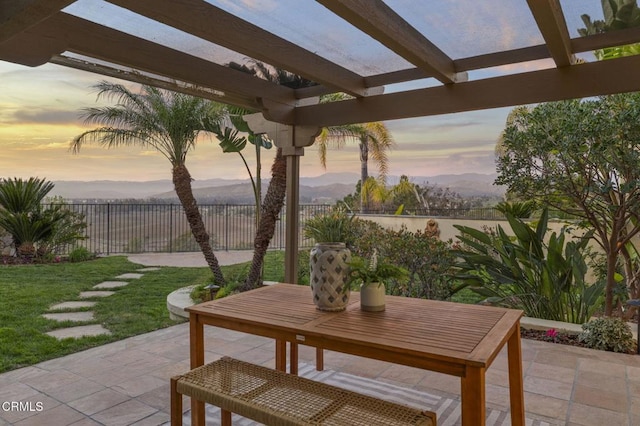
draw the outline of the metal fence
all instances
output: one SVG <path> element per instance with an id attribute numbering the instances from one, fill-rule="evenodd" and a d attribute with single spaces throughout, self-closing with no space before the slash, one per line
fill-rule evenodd
<path id="1" fill-rule="evenodd" d="M 87 223 L 86 239 L 78 242 L 76 246 L 83 246 L 92 252 L 104 254 L 154 252 L 180 252 L 199 251 L 199 247 L 193 238 L 187 221 L 180 204 L 142 203 L 104 203 L 102 204 L 67 204 L 70 209 L 83 215 Z M 235 250 L 252 249 L 256 230 L 255 205 L 211 205 L 205 204 L 199 206 L 205 226 L 211 238 L 211 243 L 214 250 Z M 495 209 L 485 208 L 481 209 L 430 210 L 427 216 L 478 219 L 496 219 Z M 331 211 L 331 205 L 301 204 L 299 221 L 301 228 L 308 218 Z M 283 209 L 278 219 L 275 234 L 270 247 L 276 249 L 284 249 L 286 216 Z M 311 246 L 311 241 L 305 239 L 300 231 L 299 244 L 302 248 Z"/>
<path id="2" fill-rule="evenodd" d="M 145 204 L 105 203 L 103 204 L 68 204 L 68 208 L 83 215 L 87 224 L 86 239 L 79 241 L 75 246 L 83 246 L 92 252 L 104 254 L 154 252 L 179 252 L 200 251 L 192 235 L 181 204 Z M 199 206 L 205 226 L 210 236 L 213 250 L 233 250 L 252 249 L 256 228 L 255 205 L 210 205 L 204 204 Z M 275 234 L 269 247 L 284 249 L 286 216 L 283 209 L 278 218 Z M 300 226 L 310 217 L 327 212 L 331 209 L 331 205 L 300 205 Z M 310 243 L 301 236 L 299 241 L 300 247 L 310 246 Z"/>

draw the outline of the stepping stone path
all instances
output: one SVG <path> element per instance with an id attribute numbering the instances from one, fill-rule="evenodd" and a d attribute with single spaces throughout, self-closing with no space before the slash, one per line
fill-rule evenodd
<path id="1" fill-rule="evenodd" d="M 67 310 L 75 310 L 93 307 L 98 302 L 92 301 L 68 301 L 49 306 L 49 312 L 42 315 L 43 317 L 51 320 L 60 321 L 86 322 L 95 320 L 94 312 L 90 311 L 60 312 L 54 311 Z M 46 333 L 47 334 L 58 339 L 71 338 L 78 338 L 86 336 L 94 336 L 108 334 L 112 333 L 101 325 L 83 325 L 54 330 Z M 106 289 L 117 289 L 128 285 L 129 283 L 125 281 L 105 281 L 92 287 L 97 290 L 80 292 L 78 298 L 82 299 L 93 298 L 100 298 L 109 297 L 117 292 Z M 144 272 L 148 272 L 160 270 L 160 268 L 151 267 L 140 269 L 135 273 L 125 273 L 114 278 L 122 280 L 131 279 L 138 279 L 144 276 Z"/>
<path id="2" fill-rule="evenodd" d="M 93 288 L 98 289 L 110 289 L 123 287 L 129 284 L 127 283 L 129 282 L 119 281 L 106 281 L 101 283 L 94 286 Z"/>

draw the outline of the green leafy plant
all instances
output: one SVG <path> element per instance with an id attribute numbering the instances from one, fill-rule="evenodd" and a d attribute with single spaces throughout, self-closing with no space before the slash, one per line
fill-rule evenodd
<path id="1" fill-rule="evenodd" d="M 587 265 L 585 258 L 589 253 L 587 246 L 590 237 L 589 233 L 577 241 L 566 241 L 568 231 L 565 226 L 559 233 L 554 232 L 546 239 L 548 212 L 545 208 L 535 229 L 510 214 L 506 215 L 515 237 L 509 236 L 500 225 L 493 234 L 468 227 L 455 225 L 461 233 L 459 237 L 462 247 L 454 252 L 460 258 L 456 265 L 455 277 L 486 298 L 486 302 L 524 310 L 526 315 L 537 318 L 570 322 L 580 324 L 585 323 L 603 303 L 604 280 L 587 283 Z"/>
<path id="2" fill-rule="evenodd" d="M 348 285 L 359 284 L 365 285 L 385 283 L 389 280 L 393 279 L 398 280 L 402 280 L 408 278 L 408 270 L 390 263 L 384 262 L 378 255 L 376 249 L 369 259 L 355 256 L 349 264 L 349 274 Z"/>
<path id="3" fill-rule="evenodd" d="M 609 351 L 625 353 L 630 353 L 633 349 L 635 345 L 630 327 L 622 319 L 615 317 L 600 317 L 582 325 L 583 332 L 579 336 L 579 340 L 584 343 L 590 348 Z"/>
<path id="4" fill-rule="evenodd" d="M 83 247 L 77 247 L 69 253 L 68 258 L 70 262 L 81 262 L 94 259 L 95 255 L 88 250 L 87 248 Z"/>
<path id="5" fill-rule="evenodd" d="M 501 202 L 497 204 L 495 208 L 499 211 L 504 214 L 509 214 L 517 218 L 528 218 L 532 215 L 536 208 L 536 203 L 532 200 L 528 200 L 523 202 Z"/>
<path id="6" fill-rule="evenodd" d="M 29 258 L 41 257 L 63 246 L 84 238 L 83 232 L 86 227 L 84 216 L 70 210 L 61 198 L 54 198 L 47 207 L 41 203 L 54 186 L 51 182 L 37 178 L 31 178 L 27 180 L 15 178 L 0 180 L 0 227 L 4 229 L 11 235 L 12 243 L 18 256 Z"/>
<path id="7" fill-rule="evenodd" d="M 346 242 L 349 238 L 353 221 L 356 215 L 349 214 L 343 209 L 338 208 L 328 214 L 318 215 L 306 221 L 303 231 L 305 238 L 313 239 L 317 242 Z"/>
<path id="8" fill-rule="evenodd" d="M 448 300 L 465 287 L 456 283 L 450 271 L 456 259 L 453 255 L 451 249 L 451 241 L 442 241 L 427 237 L 423 231 L 411 232 L 405 226 L 398 230 L 385 229 L 373 222 L 368 220 L 356 219 L 353 224 L 353 234 L 348 242 L 351 246 L 352 254 L 365 258 L 370 257 L 375 249 L 388 262 L 408 270 L 407 280 L 392 280 L 387 285 L 387 294 L 409 297 L 443 300 Z M 471 295 L 478 298 L 476 294 Z"/>

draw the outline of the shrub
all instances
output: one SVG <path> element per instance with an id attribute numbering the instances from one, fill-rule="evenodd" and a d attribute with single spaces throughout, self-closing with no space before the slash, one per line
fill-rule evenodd
<path id="1" fill-rule="evenodd" d="M 584 343 L 590 348 L 615 352 L 628 353 L 632 352 L 635 345 L 630 327 L 622 319 L 614 317 L 601 317 L 582 325 L 583 332 L 579 336 L 579 340 Z"/>
<path id="2" fill-rule="evenodd" d="M 54 197 L 48 206 L 43 206 L 42 201 L 54 187 L 53 183 L 37 178 L 24 179 L 0 179 L 0 227 L 11 235 L 12 244 L 18 256 L 29 258 L 44 256 L 62 247 L 84 238 L 84 231 L 86 225 L 84 216 L 70 210 L 64 201 L 59 197 Z"/>
<path id="3" fill-rule="evenodd" d="M 536 208 L 536 203 L 532 200 L 529 200 L 521 202 L 501 202 L 497 204 L 495 208 L 500 212 L 504 214 L 509 214 L 514 217 L 519 218 L 528 218 L 532 215 Z"/>
<path id="4" fill-rule="evenodd" d="M 461 249 L 454 252 L 460 259 L 456 266 L 456 277 L 482 296 L 490 303 L 524 310 L 526 315 L 531 317 L 582 324 L 590 318 L 596 309 L 602 306 L 604 281 L 587 282 L 587 264 L 589 233 L 577 241 L 565 241 L 569 232 L 564 228 L 546 238 L 548 213 L 545 208 L 536 228 L 532 228 L 525 222 L 506 213 L 507 218 L 516 237 L 510 237 L 500 225 L 492 232 L 485 232 L 468 227 L 455 225 L 460 232 Z"/>
<path id="5" fill-rule="evenodd" d="M 387 293 L 392 295 L 441 300 L 448 300 L 461 288 L 455 285 L 455 281 L 449 272 L 455 260 L 451 252 L 451 241 L 445 242 L 429 238 L 421 231 L 413 232 L 409 231 L 404 227 L 397 231 L 386 229 L 370 221 L 362 220 L 355 220 L 353 230 L 352 251 L 355 255 L 366 258 L 370 258 L 375 250 L 389 262 L 408 271 L 408 278 L 401 280 L 390 280 L 387 284 Z"/>
<path id="6" fill-rule="evenodd" d="M 87 248 L 83 247 L 78 247 L 69 252 L 68 258 L 70 262 L 81 262 L 94 259 L 95 255 L 88 250 Z"/>

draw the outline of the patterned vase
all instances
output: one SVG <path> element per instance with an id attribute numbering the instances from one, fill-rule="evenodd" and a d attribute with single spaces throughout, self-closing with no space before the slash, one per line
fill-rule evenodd
<path id="1" fill-rule="evenodd" d="M 310 284 L 312 291 L 314 302 L 318 310 L 327 311 L 341 311 L 345 309 L 348 303 L 350 295 L 350 290 L 347 283 L 349 268 L 348 262 L 351 262 L 351 253 L 344 243 L 317 243 L 310 253 Z"/>

